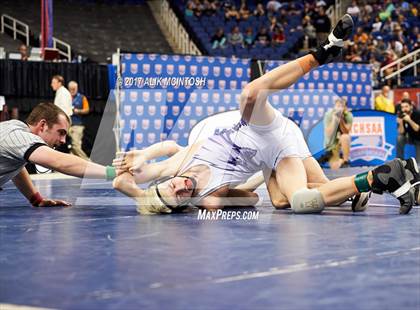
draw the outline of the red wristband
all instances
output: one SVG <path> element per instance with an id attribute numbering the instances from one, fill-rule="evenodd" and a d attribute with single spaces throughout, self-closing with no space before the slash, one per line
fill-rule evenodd
<path id="1" fill-rule="evenodd" d="M 32 205 L 33 206 L 37 207 L 43 200 L 43 199 L 39 192 L 38 192 L 34 194 L 30 197 L 30 200 L 29 200 Z"/>

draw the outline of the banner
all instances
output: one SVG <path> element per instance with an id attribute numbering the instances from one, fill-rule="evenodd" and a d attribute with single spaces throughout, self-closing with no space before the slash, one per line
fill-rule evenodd
<path id="1" fill-rule="evenodd" d="M 392 114 L 384 112 L 371 110 L 360 110 L 358 111 L 352 111 L 353 115 L 353 123 L 350 134 L 351 138 L 350 161 L 350 166 L 374 166 L 382 164 L 387 161 L 392 160 L 396 155 L 396 143 L 398 134 L 396 116 Z M 307 142 L 310 150 L 318 159 L 324 152 L 324 124 L 322 119 L 310 131 L 307 137 Z M 405 151 L 405 158 L 415 156 L 415 148 L 411 145 L 407 145 Z"/>

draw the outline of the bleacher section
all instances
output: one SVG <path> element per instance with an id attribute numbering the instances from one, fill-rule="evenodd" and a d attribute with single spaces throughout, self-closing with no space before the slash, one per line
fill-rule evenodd
<path id="1" fill-rule="evenodd" d="M 288 10 L 288 7 L 293 4 L 293 11 L 300 11 L 300 13 L 287 15 L 287 25 L 283 25 L 286 38 L 286 42 L 276 46 L 259 46 L 258 44 L 250 48 L 238 46 L 228 46 L 223 49 L 212 49 L 211 38 L 216 32 L 217 28 L 223 28 L 226 36 L 230 33 L 232 29 L 235 25 L 239 26 L 240 30 L 243 34 L 248 27 L 252 27 L 255 36 L 261 27 L 269 27 L 270 22 L 267 16 L 251 16 L 246 20 L 241 20 L 238 22 L 234 20 L 225 20 L 224 12 L 222 7 L 213 15 L 209 16 L 203 15 L 199 17 L 193 16 L 184 16 L 187 1 L 178 0 L 174 0 L 170 2 L 175 6 L 178 13 L 178 17 L 185 20 L 188 28 L 195 32 L 196 37 L 199 41 L 200 45 L 205 49 L 206 54 L 214 56 L 224 56 L 229 57 L 233 55 L 243 58 L 270 59 L 285 59 L 291 57 L 291 53 L 296 52 L 303 38 L 303 31 L 297 27 L 301 25 L 302 17 L 302 6 L 300 2 L 294 1 L 283 3 L 282 9 Z M 251 1 L 247 1 L 249 10 L 252 12 L 255 8 L 255 3 Z M 230 1 L 236 3 L 236 7 L 239 9 L 240 1 Z"/>
<path id="2" fill-rule="evenodd" d="M 171 49 L 155 21 L 147 4 L 128 4 L 111 1 L 104 1 L 99 3 L 95 1 L 64 1 L 54 0 L 54 36 L 70 44 L 72 48 L 74 57 L 79 54 L 97 62 L 106 62 L 118 47 L 125 51 L 153 52 L 158 50 L 164 53 L 172 53 Z M 36 37 L 40 34 L 40 1 L 12 0 L 3 0 L 0 9 L 0 14 L 8 14 L 28 24 Z"/>

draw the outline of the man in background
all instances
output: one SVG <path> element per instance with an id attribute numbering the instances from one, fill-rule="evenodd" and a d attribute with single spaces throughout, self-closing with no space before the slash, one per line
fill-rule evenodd
<path id="1" fill-rule="evenodd" d="M 71 95 L 72 99 L 73 115 L 71 116 L 72 124 L 69 131 L 69 134 L 72 140 L 72 144 L 71 152 L 75 155 L 80 157 L 84 159 L 88 159 L 88 157 L 82 148 L 83 133 L 85 128 L 82 121 L 82 117 L 89 114 L 89 104 L 87 98 L 82 94 L 78 92 L 78 84 L 74 81 L 70 81 L 68 84 L 68 89 Z"/>
<path id="2" fill-rule="evenodd" d="M 64 85 L 64 78 L 60 75 L 56 75 L 52 77 L 51 84 L 52 89 L 56 92 L 55 95 L 54 104 L 63 110 L 70 119 L 73 113 L 72 102 L 72 98 L 70 93 Z M 61 152 L 68 153 L 71 147 L 71 137 L 66 136 L 66 142 L 56 147 L 57 150 Z"/>
<path id="3" fill-rule="evenodd" d="M 390 97 L 390 87 L 388 86 L 383 86 L 381 92 L 375 99 L 375 110 L 380 111 L 382 111 L 394 114 L 395 112 L 395 108 L 393 100 Z"/>
<path id="4" fill-rule="evenodd" d="M 410 100 L 408 99 L 402 99 L 400 106 L 401 111 L 399 112 L 397 116 L 398 132 L 396 156 L 399 158 L 404 158 L 404 149 L 406 144 L 411 144 L 415 146 L 416 152 L 416 161 L 419 162 L 420 160 L 420 113 L 414 109 Z"/>
<path id="5" fill-rule="evenodd" d="M 21 56 L 21 60 L 24 61 L 28 61 L 29 57 L 28 48 L 25 44 L 21 44 L 19 47 L 19 52 Z"/>
<path id="6" fill-rule="evenodd" d="M 64 78 L 60 75 L 56 75 L 52 77 L 51 84 L 52 89 L 56 92 L 54 102 L 54 104 L 63 110 L 67 115 L 67 116 L 71 117 L 73 113 L 72 104 L 72 98 L 70 92 L 65 88 L 64 83 Z"/>

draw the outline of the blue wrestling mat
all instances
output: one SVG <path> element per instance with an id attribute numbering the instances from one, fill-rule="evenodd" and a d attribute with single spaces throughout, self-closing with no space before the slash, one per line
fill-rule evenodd
<path id="1" fill-rule="evenodd" d="M 68 200 L 76 204 L 71 208 L 32 209 L 10 182 L 0 193 L 0 303 L 62 309 L 328 309 L 420 309 L 420 213 L 417 207 L 407 216 L 399 215 L 397 201 L 389 195 L 371 197 L 371 207 L 364 213 L 352 213 L 349 205 L 325 209 L 322 215 L 293 215 L 290 210 L 279 211 L 272 208 L 264 188 L 258 191 L 266 200 L 260 208 L 258 220 L 197 220 L 197 213 L 160 216 L 140 216 L 126 198 L 111 189 L 110 183 L 99 183 L 81 188 L 79 179 L 37 180 L 36 184 L 44 195 Z M 342 174 L 353 174 L 356 169 L 341 169 Z"/>

